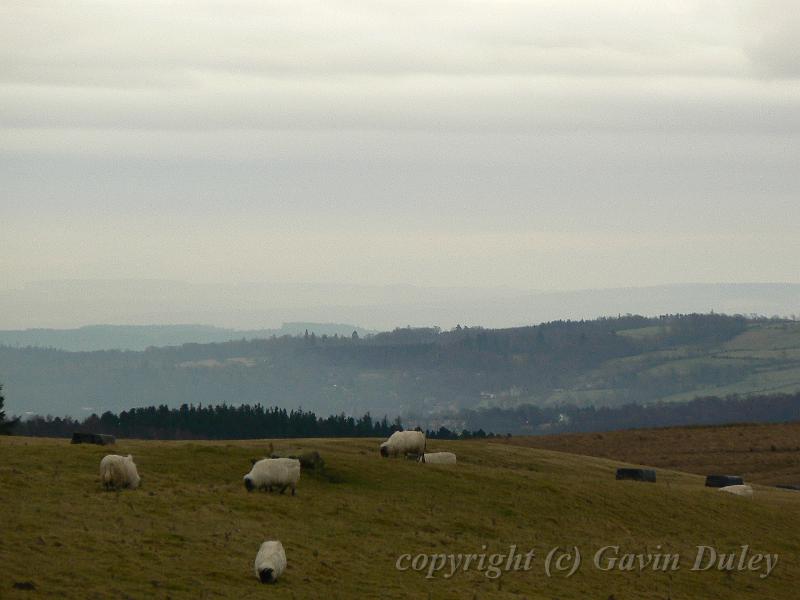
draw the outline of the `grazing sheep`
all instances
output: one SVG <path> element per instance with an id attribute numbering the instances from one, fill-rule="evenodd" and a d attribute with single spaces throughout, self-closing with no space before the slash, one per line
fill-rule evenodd
<path id="1" fill-rule="evenodd" d="M 283 574 L 287 563 L 284 549 L 280 541 L 265 541 L 260 547 L 254 562 L 254 570 L 261 583 L 275 583 L 279 577 Z"/>
<path id="2" fill-rule="evenodd" d="M 380 447 L 380 454 L 384 457 L 390 457 L 404 456 L 408 454 L 414 453 L 419 455 L 424 454 L 426 443 L 425 435 L 420 431 L 409 430 L 394 432 L 387 441 L 383 442 Z"/>
<path id="3" fill-rule="evenodd" d="M 749 485 L 746 484 L 742 485 L 732 485 L 719 488 L 719 491 L 730 493 L 738 496 L 749 497 L 753 497 L 753 488 Z"/>
<path id="4" fill-rule="evenodd" d="M 456 464 L 457 460 L 455 454 L 451 452 L 436 452 L 434 453 L 426 453 L 419 457 L 418 462 L 429 464 Z"/>
<path id="5" fill-rule="evenodd" d="M 248 492 L 257 489 L 264 489 L 271 492 L 273 486 L 279 487 L 281 495 L 287 487 L 291 487 L 292 495 L 295 495 L 296 486 L 300 477 L 300 460 L 288 458 L 269 458 L 257 461 L 252 467 L 251 471 L 243 477 L 245 486 Z"/>
<path id="6" fill-rule="evenodd" d="M 101 460 L 100 467 L 100 475 L 103 486 L 107 489 L 113 489 L 126 488 L 135 489 L 139 486 L 141 479 L 139 475 L 135 464 L 131 455 L 124 456 L 118 455 L 107 455 Z"/>

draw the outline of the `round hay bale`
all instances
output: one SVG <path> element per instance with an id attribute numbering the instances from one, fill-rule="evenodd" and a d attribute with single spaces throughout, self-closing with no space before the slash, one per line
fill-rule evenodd
<path id="1" fill-rule="evenodd" d="M 705 487 L 719 488 L 734 485 L 743 485 L 744 483 L 742 477 L 733 475 L 717 475 L 707 475 L 705 483 Z"/>
<path id="2" fill-rule="evenodd" d="M 616 480 L 632 480 L 656 483 L 656 475 L 655 471 L 651 469 L 629 468 L 618 468 L 616 472 Z"/>

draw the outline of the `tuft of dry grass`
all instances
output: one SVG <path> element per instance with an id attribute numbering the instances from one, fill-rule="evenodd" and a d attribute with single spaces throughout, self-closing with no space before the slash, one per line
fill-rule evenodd
<path id="1" fill-rule="evenodd" d="M 270 440 L 231 442 L 164 442 L 121 440 L 112 448 L 70 444 L 65 440 L 0 438 L 1 598 L 273 598 L 600 599 L 788 599 L 796 597 L 800 520 L 800 494 L 757 486 L 752 501 L 706 489 L 700 476 L 659 469 L 657 485 L 614 480 L 615 462 L 487 441 L 429 442 L 430 451 L 451 450 L 459 454 L 458 466 L 436 466 L 379 458 L 377 440 Z M 241 477 L 249 470 L 249 457 L 265 455 L 271 442 L 276 450 L 298 444 L 320 452 L 329 468 L 325 476 L 302 475 L 297 496 L 245 492 Z M 512 543 L 522 551 L 537 550 L 530 572 L 509 572 L 494 580 L 475 570 L 427 579 L 423 573 L 395 569 L 400 554 L 505 552 Z M 754 551 L 778 553 L 781 560 L 771 576 L 761 580 L 757 573 L 690 572 L 690 561 L 700 543 L 730 551 L 747 543 Z M 623 551 L 638 552 L 659 548 L 686 556 L 686 564 L 679 572 L 602 572 L 591 566 L 591 555 L 603 545 L 620 545 Z M 104 492 L 99 482 L 98 464 L 107 452 L 133 454 L 144 482 L 138 491 Z M 266 539 L 280 539 L 286 548 L 288 567 L 283 579 L 268 588 L 257 581 L 251 566 L 259 546 Z M 572 578 L 544 575 L 544 555 L 555 546 L 580 548 L 585 563 Z M 35 589 L 18 589 L 13 585 L 30 583 Z"/>

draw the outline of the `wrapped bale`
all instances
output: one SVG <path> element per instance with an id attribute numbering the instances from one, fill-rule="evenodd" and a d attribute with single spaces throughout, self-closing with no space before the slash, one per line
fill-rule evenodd
<path id="1" fill-rule="evenodd" d="M 101 445 L 108 445 L 116 443 L 114 435 L 79 432 L 74 432 L 71 441 L 72 444 L 78 444 L 85 443 Z"/>
<path id="2" fill-rule="evenodd" d="M 631 468 L 618 468 L 616 472 L 616 480 L 630 480 L 656 483 L 656 475 L 655 471 L 651 469 Z"/>

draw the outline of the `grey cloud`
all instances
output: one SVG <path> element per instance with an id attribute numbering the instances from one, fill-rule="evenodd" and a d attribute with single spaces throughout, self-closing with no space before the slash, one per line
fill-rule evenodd
<path id="1" fill-rule="evenodd" d="M 676 281 L 797 280 L 795 230 L 800 222 L 798 155 L 800 144 L 800 85 L 790 57 L 798 53 L 790 2 L 774 15 L 753 3 L 706 0 L 666 2 L 482 2 L 466 0 L 208 1 L 37 2 L 0 3 L 0 206 L 5 234 L 0 237 L 0 268 L 5 282 L 54 277 L 148 277 L 365 281 L 457 284 L 467 279 L 507 285 L 521 279 L 543 288 L 619 285 Z"/>
<path id="2" fill-rule="evenodd" d="M 438 131 L 699 131 L 790 132 L 798 129 L 798 83 L 790 80 L 765 85 L 752 68 L 754 35 L 742 37 L 737 24 L 741 7 L 724 2 L 683 2 L 645 5 L 640 2 L 485 3 L 465 1 L 431 2 L 339 2 L 218 3 L 69 3 L 55 9 L 45 2 L 5 5 L 0 27 L 0 107 L 5 128 L 78 128 L 172 130 L 266 129 L 366 129 Z M 769 27 L 754 19 L 753 32 Z"/>

